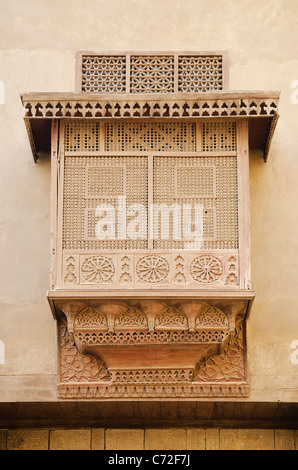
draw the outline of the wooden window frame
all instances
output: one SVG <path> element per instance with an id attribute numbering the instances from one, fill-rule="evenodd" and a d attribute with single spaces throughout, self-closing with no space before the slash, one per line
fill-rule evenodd
<path id="1" fill-rule="evenodd" d="M 250 267 L 249 202 L 249 179 L 248 160 L 249 156 L 248 145 L 248 123 L 246 120 L 236 121 L 236 130 L 237 150 L 228 152 L 201 151 L 199 149 L 195 152 L 161 152 L 159 153 L 150 151 L 146 152 L 118 152 L 118 156 L 132 155 L 141 156 L 148 158 L 148 173 L 149 177 L 148 192 L 148 227 L 152 227 L 149 222 L 152 217 L 150 213 L 150 207 L 153 200 L 153 187 L 150 183 L 150 174 L 152 180 L 153 168 L 153 158 L 157 156 L 169 157 L 208 156 L 236 156 L 237 160 L 238 216 L 238 248 L 230 251 L 238 252 L 239 260 L 239 276 L 237 289 L 251 289 Z M 52 188 L 54 200 L 53 206 L 58 208 L 57 218 L 52 232 L 56 231 L 57 237 L 52 250 L 55 253 L 53 265 L 58 267 L 56 274 L 53 279 L 52 287 L 63 288 L 63 264 L 64 250 L 62 249 L 63 233 L 63 196 L 64 174 L 64 155 L 81 155 L 85 152 L 64 152 L 64 138 L 65 124 L 63 120 L 60 125 L 59 138 L 59 145 L 58 168 L 54 170 L 58 175 L 58 182 L 53 178 L 52 182 L 53 188 Z M 150 236 L 150 232 L 148 229 L 148 245 L 146 249 L 142 250 L 145 254 L 150 252 L 155 253 L 165 251 L 153 248 L 153 241 Z M 58 145 L 58 134 L 53 120 L 53 132 L 52 136 L 53 140 L 52 147 L 54 153 Z M 114 152 L 106 151 L 90 152 L 89 155 L 100 156 L 117 156 Z M 221 254 L 221 250 L 217 249 L 211 250 L 206 249 L 201 251 Z M 179 254 L 179 250 L 173 249 L 165 250 L 170 252 Z M 118 250 L 106 249 L 102 253 L 110 253 Z M 225 122 L 234 122 L 232 118 L 227 118 Z M 208 119 L 203 122 L 213 122 Z M 221 286 L 223 290 L 229 287 Z M 119 285 L 114 288 L 119 290 Z M 52 163 L 55 159 L 53 154 Z M 58 184 L 58 194 L 57 191 L 57 182 Z M 141 251 L 136 249 L 135 252 Z"/>

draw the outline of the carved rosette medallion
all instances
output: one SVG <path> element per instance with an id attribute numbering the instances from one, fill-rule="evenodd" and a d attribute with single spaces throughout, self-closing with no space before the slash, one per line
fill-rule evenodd
<path id="1" fill-rule="evenodd" d="M 158 283 L 163 281 L 167 278 L 170 269 L 169 264 L 165 258 L 160 256 L 155 255 L 151 255 L 140 258 L 138 262 L 136 267 L 136 271 L 140 279 L 146 282 L 151 283 Z"/>
<path id="2" fill-rule="evenodd" d="M 197 257 L 193 260 L 190 267 L 190 271 L 191 275 L 195 281 L 206 284 L 213 283 L 219 280 L 223 273 L 223 266 L 221 262 L 217 257 L 210 255 L 205 255 Z"/>
<path id="3" fill-rule="evenodd" d="M 82 265 L 81 269 L 84 280 L 91 283 L 103 283 L 111 280 L 115 272 L 115 267 L 113 263 L 110 258 L 102 256 L 92 256 L 94 257 L 87 258 Z"/>

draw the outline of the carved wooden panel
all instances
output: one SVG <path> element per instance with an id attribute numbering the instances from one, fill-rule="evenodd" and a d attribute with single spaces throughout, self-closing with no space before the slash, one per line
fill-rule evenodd
<path id="1" fill-rule="evenodd" d="M 219 95 L 207 93 L 208 95 L 191 94 L 187 98 L 183 95 L 175 95 L 149 100 L 137 94 L 131 95 L 126 95 L 121 99 L 112 94 L 108 100 L 105 95 L 101 99 L 96 95 L 89 95 L 85 97 L 75 95 L 71 96 L 65 94 L 52 96 L 48 95 L 42 95 L 32 96 L 28 94 L 23 96 L 24 104 L 25 118 L 42 118 L 50 120 L 54 118 L 91 119 L 125 119 L 140 118 L 144 119 L 161 118 L 183 119 L 198 118 L 235 118 L 277 116 L 279 98 L 274 94 L 240 93 L 223 93 Z"/>
<path id="2" fill-rule="evenodd" d="M 117 157 L 96 151 L 99 123 L 67 123 L 63 181 L 63 230 L 62 241 L 64 250 L 131 249 L 150 249 L 165 250 L 173 249 L 234 250 L 238 248 L 238 188 L 237 161 L 234 123 L 224 123 L 217 127 L 210 123 L 198 128 L 192 124 L 168 123 L 144 123 L 106 124 L 101 134 L 110 152 L 121 152 Z M 204 144 L 207 148 L 206 127 L 212 130 L 211 141 L 220 142 L 220 155 L 217 147 L 203 149 L 199 155 L 194 155 L 197 136 L 201 134 Z M 163 151 L 181 153 L 181 156 L 136 156 L 138 151 L 144 152 L 146 148 L 151 151 L 155 148 L 157 152 Z M 192 152 L 189 157 L 185 152 Z M 90 139 L 96 143 L 91 144 Z"/>
<path id="3" fill-rule="evenodd" d="M 237 146 L 236 137 L 236 127 L 234 122 L 214 122 L 210 123 L 204 123 L 202 129 L 202 150 L 211 152 L 218 151 L 223 151 L 227 152 L 232 151 L 236 151 Z"/>
<path id="4" fill-rule="evenodd" d="M 130 56 L 130 89 L 131 93 L 147 93 L 151 92 L 168 93 L 174 92 L 174 56 L 159 56 Z"/>
<path id="5" fill-rule="evenodd" d="M 180 92 L 204 92 L 225 89 L 227 80 L 227 53 L 197 53 L 193 52 L 188 54 L 170 53 L 161 54 L 151 53 L 132 53 L 117 54 L 111 55 L 91 53 L 79 53 L 77 61 L 78 75 L 77 79 L 80 84 L 80 91 L 87 93 L 172 93 L 176 90 Z"/>
<path id="6" fill-rule="evenodd" d="M 189 222 L 194 223 L 193 232 L 198 234 L 192 238 L 197 241 L 197 247 L 202 250 L 217 249 L 238 249 L 238 193 L 237 170 L 237 156 L 220 156 L 215 157 L 207 156 L 194 157 L 180 156 L 163 158 L 158 156 L 153 159 L 153 180 L 154 230 L 155 237 L 153 245 L 155 249 L 184 249 L 196 247 L 191 241 L 191 229 L 188 234 L 189 246 L 186 241 L 188 236 L 179 237 L 180 229 L 179 220 L 189 213 Z M 177 234 L 167 238 L 161 234 L 166 223 L 170 223 L 169 232 Z M 171 219 L 169 213 L 163 212 L 160 216 L 162 205 L 166 205 L 169 211 L 176 212 Z M 184 226 L 184 234 L 188 228 Z M 202 234 L 200 239 L 200 230 L 201 226 Z M 183 219 L 180 223 L 183 227 Z"/>
<path id="7" fill-rule="evenodd" d="M 68 252 L 63 254 L 63 280 L 62 284 L 65 288 L 70 287 L 82 288 L 98 286 L 102 289 L 134 288 L 150 288 L 155 285 L 166 290 L 175 285 L 175 289 L 184 289 L 188 287 L 194 287 L 209 288 L 239 286 L 240 282 L 239 271 L 239 256 L 237 251 L 229 251 L 214 255 L 204 251 L 196 252 L 184 250 L 171 252 L 151 252 L 117 253 L 110 251 L 102 253 L 86 253 Z"/>
<path id="8" fill-rule="evenodd" d="M 148 169 L 148 162 L 146 157 L 136 156 L 125 157 L 119 156 L 87 156 L 83 154 L 77 156 L 65 156 L 63 195 L 63 249 L 73 250 L 130 249 L 142 249 L 147 248 L 147 216 L 145 211 L 148 206 L 147 175 Z M 127 209 L 135 210 L 139 207 L 143 207 L 144 211 L 138 216 L 141 220 L 138 238 L 127 236 L 128 231 L 124 231 L 124 224 L 129 225 L 134 218 L 134 212 L 121 223 L 124 216 L 124 202 Z"/>
<path id="9" fill-rule="evenodd" d="M 195 398 L 234 397 L 246 397 L 248 392 L 245 362 L 244 335 L 244 318 L 247 306 L 245 301 L 220 301 L 208 303 L 204 301 L 182 301 L 175 305 L 161 301 L 151 301 L 141 300 L 135 304 L 115 300 L 111 301 L 88 302 L 62 301 L 57 304 L 59 311 L 59 366 L 58 389 L 60 398 L 126 398 L 130 397 L 145 398 L 162 397 L 166 398 L 179 397 Z"/>
<path id="10" fill-rule="evenodd" d="M 178 63 L 178 88 L 179 92 L 203 92 L 223 89 L 223 58 L 221 55 L 207 56 L 199 56 L 193 55 L 191 56 L 179 56 Z"/>
<path id="11" fill-rule="evenodd" d="M 126 56 L 90 56 L 86 55 L 82 57 L 82 91 L 92 93 L 102 92 L 103 93 L 118 93 L 125 92 L 126 72 Z"/>
<path id="12" fill-rule="evenodd" d="M 65 126 L 65 151 L 78 152 L 83 151 L 92 152 L 100 150 L 100 134 L 99 127 L 98 123 L 94 122 L 84 122 L 80 122 L 72 123 L 67 122 Z"/>
<path id="13" fill-rule="evenodd" d="M 105 150 L 113 152 L 123 151 L 160 152 L 166 151 L 191 152 L 196 150 L 196 126 L 192 123 L 178 123 L 174 122 L 170 123 L 150 123 L 145 122 L 141 123 L 132 122 L 126 123 L 113 122 L 105 124 Z"/>

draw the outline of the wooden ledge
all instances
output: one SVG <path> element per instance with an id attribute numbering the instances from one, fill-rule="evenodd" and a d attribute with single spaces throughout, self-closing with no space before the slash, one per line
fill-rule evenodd
<path id="1" fill-rule="evenodd" d="M 140 299 L 134 302 L 122 300 L 101 300 L 93 302 L 74 299 L 55 301 L 58 333 L 58 396 L 64 399 L 88 399 L 127 398 L 186 397 L 190 398 L 233 397 L 246 397 L 250 394 L 246 374 L 245 321 L 249 300 L 229 299 L 215 301 L 194 299 L 177 301 L 167 300 Z"/>
<path id="2" fill-rule="evenodd" d="M 180 300 L 188 300 L 225 301 L 242 300 L 248 302 L 247 318 L 249 314 L 252 302 L 255 296 L 254 291 L 246 289 L 223 289 L 219 290 L 195 289 L 186 289 L 182 291 L 172 290 L 163 290 L 155 289 L 150 291 L 146 290 L 127 289 L 119 290 L 110 289 L 110 290 L 99 291 L 98 289 L 92 290 L 65 289 L 61 290 L 49 290 L 47 296 L 54 318 L 58 318 L 55 305 L 61 301 L 72 301 L 92 303 L 103 300 L 132 301 L 149 299 L 154 300 L 172 300 L 176 302 Z"/>
<path id="3" fill-rule="evenodd" d="M 229 91 L 220 91 L 209 93 L 149 94 L 96 94 L 82 93 L 78 94 L 68 93 L 26 93 L 21 95 L 24 111 L 24 118 L 35 162 L 42 152 L 50 150 L 51 123 L 52 119 L 135 120 L 178 120 L 185 121 L 224 120 L 231 120 L 247 119 L 249 123 L 249 140 L 250 148 L 262 150 L 265 160 L 267 160 L 270 145 L 278 117 L 278 105 L 280 93 L 276 91 Z"/>

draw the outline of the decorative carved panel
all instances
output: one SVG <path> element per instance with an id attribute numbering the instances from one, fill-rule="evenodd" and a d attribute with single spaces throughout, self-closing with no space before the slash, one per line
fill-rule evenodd
<path id="1" fill-rule="evenodd" d="M 126 119 L 140 118 L 144 119 L 161 118 L 183 119 L 198 118 L 212 118 L 263 117 L 277 115 L 279 96 L 259 93 L 229 93 L 200 95 L 192 94 L 188 97 L 176 95 L 167 98 L 163 97 L 158 99 L 142 99 L 142 95 L 126 95 L 121 99 L 118 95 L 113 95 L 109 98 L 99 98 L 98 95 L 84 96 L 57 94 L 53 96 L 49 94 L 32 96 L 28 94 L 23 96 L 24 104 L 25 118 L 38 118 L 51 119 L 55 118 L 90 119 Z"/>
<path id="2" fill-rule="evenodd" d="M 138 54 L 134 53 L 126 54 L 104 55 L 93 53 L 86 53 L 82 52 L 77 55 L 78 85 L 78 91 L 86 93 L 172 93 L 176 91 L 184 93 L 193 93 L 223 90 L 227 88 L 227 54 L 223 52 L 213 53 L 167 53 L 163 54 L 149 53 Z"/>
<path id="3" fill-rule="evenodd" d="M 106 93 L 118 93 L 125 92 L 126 88 L 126 56 L 89 56 L 85 55 L 82 59 L 82 82 L 81 86 L 83 92 L 95 93 L 99 92 Z"/>
<path id="4" fill-rule="evenodd" d="M 66 288 L 74 286 L 78 289 L 97 286 L 102 289 L 119 288 L 125 286 L 131 288 L 135 287 L 150 288 L 157 286 L 162 289 L 169 289 L 170 286 L 175 285 L 175 289 L 184 289 L 188 287 L 210 289 L 215 287 L 238 286 L 240 282 L 239 263 L 239 256 L 237 251 L 222 251 L 215 255 L 204 251 L 194 252 L 187 250 L 160 252 L 153 251 L 144 255 L 143 251 L 124 254 L 108 251 L 101 255 L 84 252 L 67 250 L 63 257 L 63 276 L 62 285 Z"/>
<path id="5" fill-rule="evenodd" d="M 224 75 L 223 66 L 223 55 L 204 56 L 190 55 L 189 56 L 186 55 L 178 57 L 178 88 L 179 92 L 204 92 L 223 89 L 223 73 Z"/>
<path id="6" fill-rule="evenodd" d="M 174 56 L 130 56 L 130 93 L 146 93 L 150 92 L 157 93 L 169 93 L 174 92 Z"/>
<path id="7" fill-rule="evenodd" d="M 130 397 L 145 398 L 162 397 L 166 398 L 181 397 L 191 398 L 232 397 L 245 397 L 249 393 L 246 372 L 246 359 L 244 345 L 244 321 L 248 301 L 207 301 L 184 300 L 176 303 L 150 300 L 141 300 L 135 303 L 112 300 L 93 302 L 61 301 L 57 303 L 59 331 L 59 366 L 58 389 L 60 398 L 123 398 Z"/>

